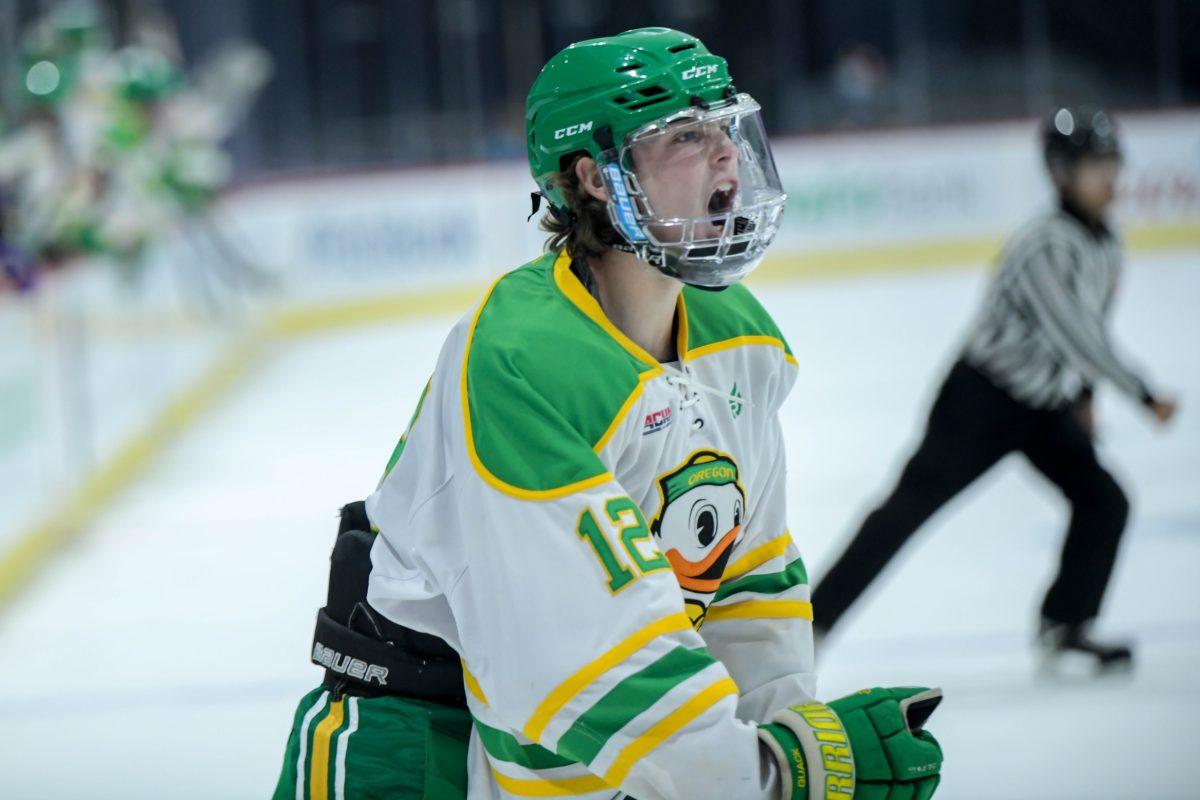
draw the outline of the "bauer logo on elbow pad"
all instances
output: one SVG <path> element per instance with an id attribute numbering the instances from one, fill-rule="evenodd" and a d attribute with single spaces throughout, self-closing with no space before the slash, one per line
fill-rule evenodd
<path id="1" fill-rule="evenodd" d="M 380 686 L 386 686 L 388 672 L 387 668 L 341 654 L 331 648 L 326 647 L 318 642 L 314 642 L 312 661 L 334 672 L 355 678 L 365 683 L 369 683 L 373 680 L 378 681 Z"/>

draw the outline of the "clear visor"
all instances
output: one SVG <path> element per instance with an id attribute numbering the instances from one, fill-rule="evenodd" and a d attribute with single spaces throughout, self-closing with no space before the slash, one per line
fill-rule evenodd
<path id="1" fill-rule="evenodd" d="M 616 165 L 604 165 L 612 199 L 609 205 L 614 224 L 633 247 L 650 255 L 652 265 L 687 282 L 710 287 L 728 286 L 757 266 L 777 230 L 786 200 L 762 123 L 757 102 L 743 93 L 718 108 L 690 108 L 640 129 L 624 139 Z"/>

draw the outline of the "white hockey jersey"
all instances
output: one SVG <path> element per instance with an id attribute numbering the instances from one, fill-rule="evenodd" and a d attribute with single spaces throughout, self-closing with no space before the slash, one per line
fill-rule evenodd
<path id="1" fill-rule="evenodd" d="M 679 365 L 662 365 L 613 326 L 570 268 L 569 257 L 551 253 L 500 278 L 477 310 L 452 329 L 412 422 L 367 510 L 380 534 L 374 542 L 368 600 L 395 622 L 442 637 L 462 655 L 474 725 L 469 758 L 470 798 L 561 797 L 605 798 L 778 798 L 782 790 L 776 766 L 759 744 L 755 724 L 784 706 L 811 700 L 814 690 L 811 615 L 806 573 L 785 522 L 785 458 L 777 411 L 795 380 L 796 363 L 773 321 L 742 285 L 717 293 L 685 288 L 677 308 Z"/>

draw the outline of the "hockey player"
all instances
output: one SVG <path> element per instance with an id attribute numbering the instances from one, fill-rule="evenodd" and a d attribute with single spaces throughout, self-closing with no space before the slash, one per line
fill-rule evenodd
<path id="1" fill-rule="evenodd" d="M 925 435 L 888 499 L 870 515 L 814 593 L 818 637 L 828 631 L 925 520 L 1007 454 L 1017 450 L 1062 491 L 1073 507 L 1058 572 L 1042 603 L 1039 641 L 1051 662 L 1064 653 L 1081 654 L 1098 668 L 1131 664 L 1129 646 L 1096 641 L 1088 634 L 1089 623 L 1097 616 L 1128 514 L 1128 500 L 1109 472 L 1097 461 L 1092 431 L 1092 386 L 1106 379 L 1165 424 L 1175 412 L 1175 403 L 1158 395 L 1115 353 L 1105 328 L 1121 267 L 1121 244 L 1106 220 L 1121 162 L 1117 135 L 1104 111 L 1061 108 L 1048 119 L 1043 130 L 1044 161 L 1058 193 L 1058 208 L 1033 220 L 1007 243 L 979 314 L 962 351 L 933 404 Z"/>
<path id="2" fill-rule="evenodd" d="M 734 89 L 724 61 L 687 34 L 652 27 L 572 45 L 546 64 L 528 96 L 527 133 L 531 170 L 550 209 L 551 252 L 499 278 L 475 311 L 455 326 L 381 484 L 364 506 L 348 507 L 332 563 L 329 604 L 319 615 L 313 658 L 327 668 L 325 684 L 300 701 L 276 796 L 426 798 L 615 797 L 766 799 L 929 798 L 940 780 L 941 748 L 921 727 L 941 695 L 934 689 L 872 689 L 826 704 L 815 702 L 810 607 L 805 569 L 785 522 L 785 460 L 777 411 L 796 377 L 796 363 L 772 319 L 738 281 L 758 264 L 776 232 L 785 201 L 755 101 Z"/>

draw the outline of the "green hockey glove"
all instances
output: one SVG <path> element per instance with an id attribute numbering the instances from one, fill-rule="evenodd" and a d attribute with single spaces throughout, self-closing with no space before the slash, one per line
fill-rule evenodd
<path id="1" fill-rule="evenodd" d="M 929 800 L 939 782 L 943 751 L 931 734 L 922 729 L 925 721 L 942 698 L 940 689 L 902 687 L 867 689 L 826 704 L 813 702 L 787 708 L 775 714 L 770 724 L 760 726 L 760 738 L 771 748 L 790 782 L 783 800 Z"/>

